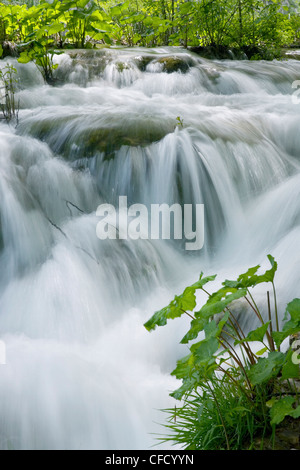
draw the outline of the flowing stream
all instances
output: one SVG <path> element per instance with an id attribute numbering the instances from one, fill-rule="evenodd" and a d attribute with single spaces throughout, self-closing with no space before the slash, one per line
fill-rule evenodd
<path id="1" fill-rule="evenodd" d="M 21 107 L 18 128 L 1 123 L 0 131 L 0 335 L 6 346 L 6 365 L 0 366 L 0 449 L 148 449 L 156 442 L 154 433 L 162 434 L 165 415 L 158 410 L 175 405 L 168 393 L 180 385 L 170 375 L 178 358 L 186 354 L 186 347 L 178 344 L 190 324 L 187 317 L 149 334 L 143 326 L 155 311 L 163 307 L 188 284 L 196 281 L 200 273 L 217 274 L 220 282 L 227 278 L 234 278 L 250 266 L 268 266 L 267 255 L 272 253 L 279 265 L 276 281 L 281 319 L 287 302 L 299 295 L 300 275 L 300 106 L 292 102 L 292 83 L 300 78 L 300 61 L 290 60 L 281 62 L 209 61 L 178 48 L 144 49 L 112 49 L 77 51 L 57 56 L 56 87 L 45 85 L 34 64 L 20 65 L 9 59 L 18 69 L 20 80 L 18 95 Z M 205 246 L 200 252 L 185 252 L 181 243 L 163 240 L 98 240 L 96 208 L 103 203 L 118 204 L 118 196 L 128 196 L 128 204 L 205 204 Z M 260 302 L 265 302 L 265 285 L 258 292 Z"/>

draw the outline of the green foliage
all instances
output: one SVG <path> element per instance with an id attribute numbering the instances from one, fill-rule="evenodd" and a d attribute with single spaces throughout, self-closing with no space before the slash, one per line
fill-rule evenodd
<path id="1" fill-rule="evenodd" d="M 285 339 L 300 332 L 300 299 L 296 299 L 288 304 L 282 328 L 279 327 L 279 317 L 274 280 L 277 269 L 277 262 L 269 255 L 270 268 L 263 273 L 259 272 L 261 266 L 255 266 L 239 276 L 236 280 L 225 280 L 220 289 L 211 294 L 207 292 L 206 286 L 215 280 L 216 276 L 204 277 L 202 272 L 198 282 L 187 288 L 166 307 L 155 313 L 145 326 L 149 332 L 186 313 L 192 318 L 190 328 L 181 342 L 189 345 L 190 354 L 179 360 L 172 375 L 182 382 L 181 387 L 170 395 L 179 400 L 183 400 L 184 406 L 175 412 L 181 420 L 174 421 L 174 411 L 168 410 L 170 417 L 168 428 L 174 432 L 165 439 L 184 444 L 188 449 L 197 448 L 233 448 L 242 447 L 244 442 L 252 442 L 254 436 L 259 432 L 263 435 L 287 416 L 297 419 L 300 415 L 300 403 L 297 388 L 293 383 L 300 379 L 299 362 L 294 360 L 294 355 L 291 348 L 284 352 L 280 350 Z M 262 313 L 256 303 L 251 291 L 262 282 L 272 286 L 274 307 L 272 312 L 270 301 L 270 295 L 268 290 L 266 306 L 267 315 Z M 246 335 L 242 329 L 241 324 L 242 318 L 238 315 L 253 315 L 258 325 Z M 196 309 L 197 303 L 196 294 L 199 290 L 205 292 L 208 297 L 206 302 L 200 309 Z M 240 433 L 237 440 L 236 431 L 239 427 Z M 206 429 L 210 429 L 208 441 Z M 286 382 L 290 387 L 285 390 Z"/>
<path id="2" fill-rule="evenodd" d="M 50 3 L 43 0 L 31 2 L 0 2 L 0 44 L 9 41 L 19 44 L 25 44 L 35 40 L 40 43 L 41 36 L 48 39 L 47 49 L 70 47 L 83 48 L 92 41 L 110 44 L 138 45 L 143 46 L 173 45 L 211 47 L 216 51 L 228 48 L 243 50 L 252 58 L 273 58 L 283 45 L 291 44 L 299 40 L 299 32 L 300 20 L 298 6 L 287 7 L 282 0 L 267 2 L 263 0 L 202 0 L 196 1 L 174 0 L 139 0 L 116 3 L 112 0 L 105 1 L 95 0 L 54 0 Z"/>
<path id="3" fill-rule="evenodd" d="M 20 58 L 17 60 L 21 63 L 25 64 L 33 60 L 37 67 L 40 71 L 45 81 L 50 84 L 54 83 L 53 75 L 53 71 L 57 68 L 57 64 L 54 63 L 54 55 L 61 54 L 61 51 L 54 50 L 49 48 L 49 43 L 52 44 L 47 37 L 42 37 L 37 40 L 33 40 L 29 43 L 31 47 L 25 51 L 21 53 Z"/>
<path id="4" fill-rule="evenodd" d="M 19 102 L 17 102 L 15 97 L 16 91 L 16 86 L 18 82 L 17 71 L 11 64 L 7 64 L 3 69 L 0 69 L 0 78 L 2 97 L 0 107 L 3 117 L 8 123 L 12 121 L 18 122 L 19 106 Z"/>

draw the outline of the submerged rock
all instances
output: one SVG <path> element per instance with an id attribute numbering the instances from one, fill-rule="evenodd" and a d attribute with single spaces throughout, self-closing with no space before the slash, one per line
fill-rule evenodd
<path id="1" fill-rule="evenodd" d="M 179 72 L 183 73 L 187 73 L 192 65 L 193 65 L 193 61 L 189 58 L 183 58 L 175 56 L 170 56 L 166 57 L 163 57 L 157 60 L 157 62 L 163 65 L 163 72 L 170 73 Z"/>
<path id="2" fill-rule="evenodd" d="M 149 63 L 153 61 L 153 55 L 145 55 L 141 56 L 138 56 L 134 58 L 134 61 L 140 71 L 145 72 L 147 67 Z"/>
<path id="3" fill-rule="evenodd" d="M 199 55 L 207 59 L 214 60 L 224 60 L 222 59 L 231 60 L 247 60 L 248 58 L 244 50 L 239 49 L 235 48 L 231 48 L 224 46 L 220 46 L 211 45 L 207 46 L 198 46 L 189 48 L 190 51 Z"/>
<path id="4" fill-rule="evenodd" d="M 116 152 L 123 146 L 143 147 L 155 142 L 159 141 L 168 134 L 174 131 L 174 120 L 165 120 L 163 124 L 157 119 L 151 116 L 139 116 L 129 117 L 121 122 L 119 120 L 95 118 L 88 122 L 86 120 L 86 116 L 72 116 L 55 117 L 48 117 L 40 120 L 32 119 L 31 123 L 27 122 L 24 127 L 22 122 L 17 130 L 21 134 L 26 133 L 47 143 L 54 153 L 61 155 L 69 160 L 74 161 L 82 157 L 87 158 L 91 157 L 100 152 L 105 154 L 105 158 L 113 158 Z"/>

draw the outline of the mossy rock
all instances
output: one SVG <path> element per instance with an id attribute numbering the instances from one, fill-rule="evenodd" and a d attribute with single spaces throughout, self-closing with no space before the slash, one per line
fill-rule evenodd
<path id="1" fill-rule="evenodd" d="M 2 54 L 2 58 L 11 57 L 18 57 L 20 53 L 23 50 L 25 50 L 24 46 L 23 48 L 19 46 L 13 42 L 6 41 L 2 43 L 3 52 Z"/>
<path id="2" fill-rule="evenodd" d="M 113 158 L 116 152 L 123 146 L 139 147 L 144 147 L 152 143 L 159 141 L 168 134 L 174 131 L 174 119 L 167 120 L 162 124 L 160 120 L 150 116 L 134 116 L 124 121 L 114 123 L 113 120 L 104 121 L 100 119 L 98 126 L 96 121 L 91 122 L 88 126 L 84 124 L 85 117 L 82 115 L 82 121 L 83 125 L 81 125 L 81 116 L 75 116 L 73 115 L 54 118 L 49 117 L 39 121 L 33 120 L 30 126 L 28 123 L 23 127 L 21 122 L 18 131 L 21 134 L 25 133 L 46 142 L 49 145 L 53 152 L 73 161 L 77 160 L 79 155 L 85 158 L 93 157 L 97 153 L 104 153 L 106 158 Z M 68 132 L 64 132 L 64 127 L 68 127 Z"/>
<path id="3" fill-rule="evenodd" d="M 177 57 L 175 56 L 169 56 L 167 57 L 163 57 L 157 60 L 157 62 L 163 65 L 163 72 L 169 73 L 170 74 L 176 72 L 187 73 L 192 65 L 193 65 L 193 63 L 190 59 Z"/>
<path id="4" fill-rule="evenodd" d="M 130 67 L 127 63 L 119 61 L 117 62 L 115 62 L 115 66 L 118 72 L 122 73 L 125 70 L 129 70 L 130 68 Z"/>
<path id="5" fill-rule="evenodd" d="M 140 71 L 145 72 L 147 67 L 149 63 L 153 61 L 153 55 L 149 55 L 145 56 L 139 56 L 134 59 L 135 62 Z"/>
<path id="6" fill-rule="evenodd" d="M 159 123 L 155 123 L 151 121 L 148 122 L 145 120 L 139 122 L 131 123 L 131 125 L 120 127 L 104 127 L 91 129 L 76 136 L 74 143 L 84 152 L 86 157 L 90 157 L 99 152 L 104 153 L 107 160 L 114 157 L 116 152 L 123 146 L 136 147 L 144 147 L 152 143 L 159 141 L 172 131 L 172 126 L 163 126 Z"/>

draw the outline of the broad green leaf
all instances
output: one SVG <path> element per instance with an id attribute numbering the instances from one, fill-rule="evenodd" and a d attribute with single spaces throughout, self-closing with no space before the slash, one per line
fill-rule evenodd
<path id="1" fill-rule="evenodd" d="M 277 270 L 277 263 L 271 255 L 267 255 L 271 265 L 271 269 L 266 271 L 264 274 L 260 275 L 256 274 L 261 265 L 259 265 L 249 269 L 246 273 L 242 274 L 238 277 L 237 281 L 231 281 L 227 280 L 222 284 L 226 287 L 246 288 L 253 287 L 261 283 L 268 282 L 273 282 L 274 280 L 275 274 Z"/>
<path id="2" fill-rule="evenodd" d="M 243 288 L 241 289 L 234 288 L 230 288 L 226 287 L 227 288 L 222 288 L 217 292 L 210 296 L 206 304 L 202 307 L 200 311 L 195 313 L 195 318 L 204 318 L 212 316 L 220 313 L 224 311 L 226 307 L 227 307 L 234 301 L 246 296 L 247 294 L 247 290 Z"/>
<path id="3" fill-rule="evenodd" d="M 19 63 L 25 64 L 29 63 L 32 59 L 31 58 L 28 54 L 27 52 L 22 52 L 20 55 L 19 59 L 18 60 Z"/>
<path id="4" fill-rule="evenodd" d="M 248 373 L 248 376 L 253 386 L 254 385 L 258 385 L 267 382 L 278 375 L 286 359 L 286 355 L 282 353 L 276 351 L 272 351 L 267 358 L 260 358 L 257 363 L 251 367 Z"/>
<path id="5" fill-rule="evenodd" d="M 76 0 L 78 1 L 76 2 L 78 6 L 78 7 L 83 9 L 89 4 L 90 0 L 78 0 L 80 1 Z"/>
<path id="6" fill-rule="evenodd" d="M 271 425 L 277 425 L 281 423 L 287 416 L 293 416 L 293 413 L 294 415 L 296 410 L 295 410 L 293 406 L 295 403 L 295 398 L 291 397 L 292 396 L 287 396 L 275 402 L 272 407 L 270 411 L 271 421 Z"/>
<path id="7" fill-rule="evenodd" d="M 295 299 L 287 305 L 286 313 L 285 317 L 286 319 L 289 313 L 291 319 L 284 324 L 282 331 L 278 332 L 273 332 L 273 338 L 278 348 L 286 338 L 299 332 L 300 330 L 300 299 Z"/>
<path id="8" fill-rule="evenodd" d="M 197 344 L 196 348 L 194 348 L 195 362 L 197 363 L 210 361 L 219 348 L 219 342 L 216 337 L 211 337 L 208 339 L 206 339 L 202 341 Z"/>
<path id="9" fill-rule="evenodd" d="M 236 288 L 243 287 L 247 287 L 252 284 L 252 280 L 260 267 L 260 265 L 258 265 L 254 267 L 249 269 L 246 273 L 240 275 L 236 281 L 225 280 L 222 284 L 226 287 L 232 287 Z"/>
<path id="10" fill-rule="evenodd" d="M 300 418 L 300 405 L 289 415 L 291 416 L 295 419 L 296 419 Z"/>
<path id="11" fill-rule="evenodd" d="M 197 338 L 199 333 L 204 330 L 210 319 L 215 315 L 221 313 L 234 301 L 244 297 L 247 293 L 247 289 L 222 288 L 216 293 L 211 296 L 208 300 L 206 304 L 202 307 L 200 311 L 195 313 L 195 320 L 192 320 L 190 329 L 183 339 L 182 339 L 181 343 L 185 344 L 192 340 Z"/>
<path id="12" fill-rule="evenodd" d="M 65 28 L 64 24 L 60 23 L 55 23 L 47 27 L 48 33 L 49 36 L 54 35 L 64 30 Z"/>
<path id="13" fill-rule="evenodd" d="M 194 356 L 193 354 L 189 354 L 189 355 L 177 361 L 177 366 L 175 370 L 170 374 L 174 376 L 178 379 L 185 379 L 191 376 L 194 371 Z"/>
<path id="14" fill-rule="evenodd" d="M 192 312 L 196 306 L 196 299 L 195 294 L 196 290 L 200 289 L 206 284 L 212 280 L 214 280 L 216 276 L 212 276 L 203 278 L 203 273 L 201 273 L 200 278 L 196 283 L 191 286 L 186 288 L 184 292 L 181 296 L 176 296 L 172 302 L 168 306 L 157 312 L 154 315 L 149 321 L 144 324 L 145 328 L 149 331 L 155 330 L 156 326 L 162 326 L 166 325 L 168 320 L 178 318 L 184 314 L 189 311 Z"/>
<path id="15" fill-rule="evenodd" d="M 281 378 L 282 380 L 291 379 L 300 379 L 300 369 L 299 364 L 295 364 L 292 359 L 293 355 L 293 350 L 289 350 L 287 354 L 286 361 L 282 369 L 282 374 Z"/>
<path id="16" fill-rule="evenodd" d="M 180 400 L 188 393 L 192 392 L 198 385 L 198 379 L 194 376 L 190 378 L 183 381 L 183 383 L 180 388 L 171 393 L 170 396 L 176 399 L 176 400 Z"/>
<path id="17" fill-rule="evenodd" d="M 299 327 L 300 325 L 300 299 L 298 298 L 295 299 L 287 305 L 287 310 L 289 313 L 293 322 L 299 322 Z"/>
<path id="18" fill-rule="evenodd" d="M 255 330 L 250 332 L 245 339 L 236 342 L 235 344 L 240 344 L 244 342 L 263 342 L 267 331 L 271 321 L 268 322 Z"/>
<path id="19" fill-rule="evenodd" d="M 199 290 L 203 288 L 204 286 L 210 282 L 213 282 L 216 278 L 218 276 L 214 275 L 205 277 L 203 277 L 203 272 L 202 272 L 198 281 L 191 286 L 191 288 L 194 288 L 195 290 Z"/>

